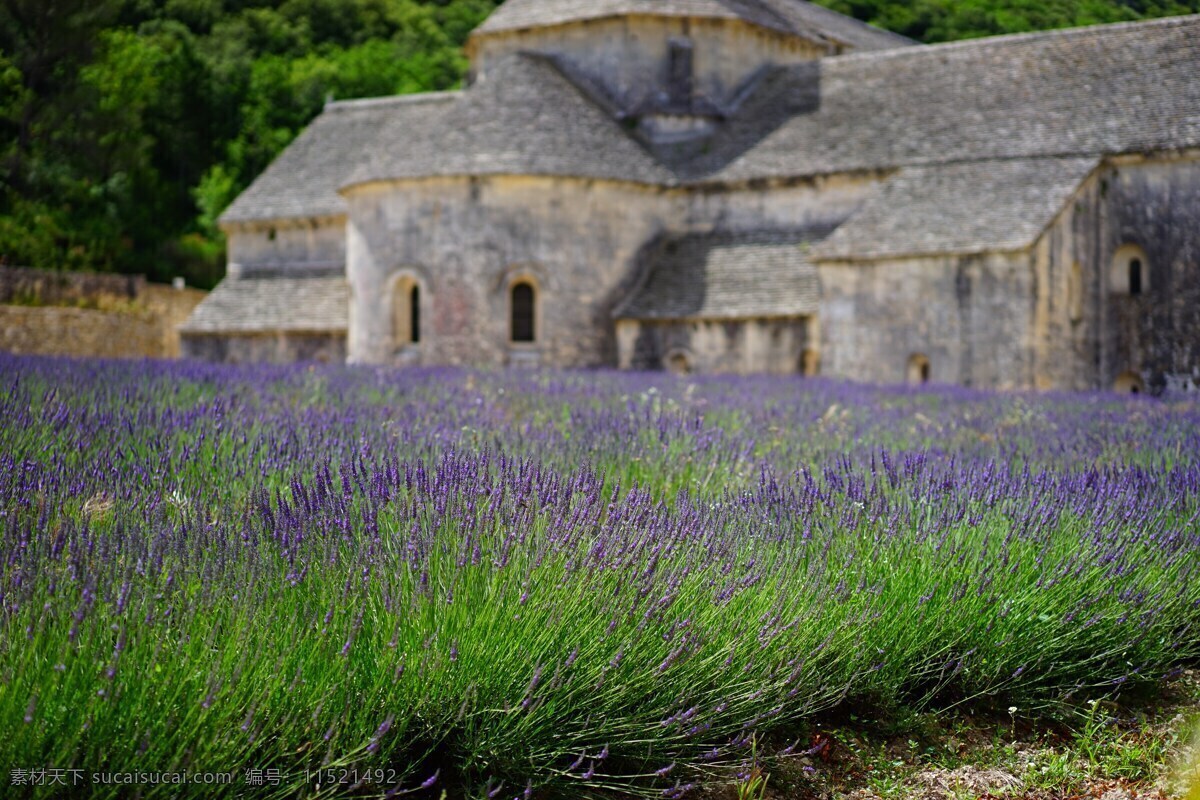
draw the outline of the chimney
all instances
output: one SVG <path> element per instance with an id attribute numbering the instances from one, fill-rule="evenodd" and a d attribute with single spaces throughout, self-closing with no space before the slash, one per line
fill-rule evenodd
<path id="1" fill-rule="evenodd" d="M 670 107 L 674 111 L 686 111 L 691 108 L 694 91 L 694 46 L 690 38 L 672 37 L 669 41 L 668 70 L 668 94 Z"/>

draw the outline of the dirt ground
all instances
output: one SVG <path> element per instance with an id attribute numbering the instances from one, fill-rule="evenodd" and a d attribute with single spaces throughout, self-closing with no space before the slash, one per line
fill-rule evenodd
<path id="1" fill-rule="evenodd" d="M 764 759 L 759 770 L 768 777 L 765 787 L 746 784 L 706 795 L 706 800 L 1003 800 L 1200 800 L 1200 673 L 1189 670 L 1166 686 L 1157 696 L 1087 702 L 1039 715 L 1025 715 L 1017 708 L 981 710 L 967 709 L 942 714 L 918 714 L 883 725 L 849 716 L 825 721 L 808 734 L 808 755 Z"/>

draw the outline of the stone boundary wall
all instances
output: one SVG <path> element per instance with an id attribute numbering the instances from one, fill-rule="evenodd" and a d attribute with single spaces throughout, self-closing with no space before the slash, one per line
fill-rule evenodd
<path id="1" fill-rule="evenodd" d="M 0 304 L 18 303 L 24 305 L 34 304 L 47 306 L 62 305 L 72 305 L 105 297 L 116 299 L 135 299 L 143 293 L 148 285 L 144 276 L 84 273 L 24 268 L 0 268 Z"/>
<path id="2" fill-rule="evenodd" d="M 178 328 L 204 298 L 207 292 L 148 283 L 143 276 L 104 275 L 43 270 L 2 268 L 0 272 L 0 350 L 20 354 L 115 358 L 179 358 L 181 350 Z"/>
<path id="3" fill-rule="evenodd" d="M 0 306 L 0 350 L 21 354 L 114 358 L 135 357 L 167 358 L 162 325 L 158 318 L 149 314 L 136 314 L 63 307 Z"/>

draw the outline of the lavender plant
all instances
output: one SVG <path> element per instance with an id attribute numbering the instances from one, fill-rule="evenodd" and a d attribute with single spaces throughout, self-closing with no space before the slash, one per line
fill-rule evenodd
<path id="1" fill-rule="evenodd" d="M 1153 685 L 1200 654 L 1200 405 L 1084 395 L 996 395 L 949 389 L 922 392 L 780 378 L 691 380 L 612 373 L 499 373 L 83 362 L 0 357 L 0 765 L 97 771 L 237 771 L 239 780 L 203 796 L 581 796 L 605 790 L 674 798 L 754 761 L 762 740 L 798 736 L 814 714 L 840 705 L 941 707 L 983 698 L 1024 706 Z M 278 778 L 249 790 L 242 773 L 252 768 Z M 140 786 L 143 796 L 179 796 L 179 786 Z M 91 786 L 96 796 L 121 796 L 120 787 Z"/>

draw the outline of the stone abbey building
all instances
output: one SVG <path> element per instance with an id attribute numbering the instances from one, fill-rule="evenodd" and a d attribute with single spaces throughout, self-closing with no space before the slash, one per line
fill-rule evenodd
<path id="1" fill-rule="evenodd" d="M 225 213 L 229 274 L 182 328 L 186 354 L 226 361 L 315 359 L 356 363 L 513 365 L 821 374 L 873 382 L 934 381 L 980 387 L 1149 390 L 1200 385 L 1200 16 L 923 46 L 800 0 L 507 0 L 468 40 L 471 74 L 463 91 L 329 104 L 322 114 Z"/>

